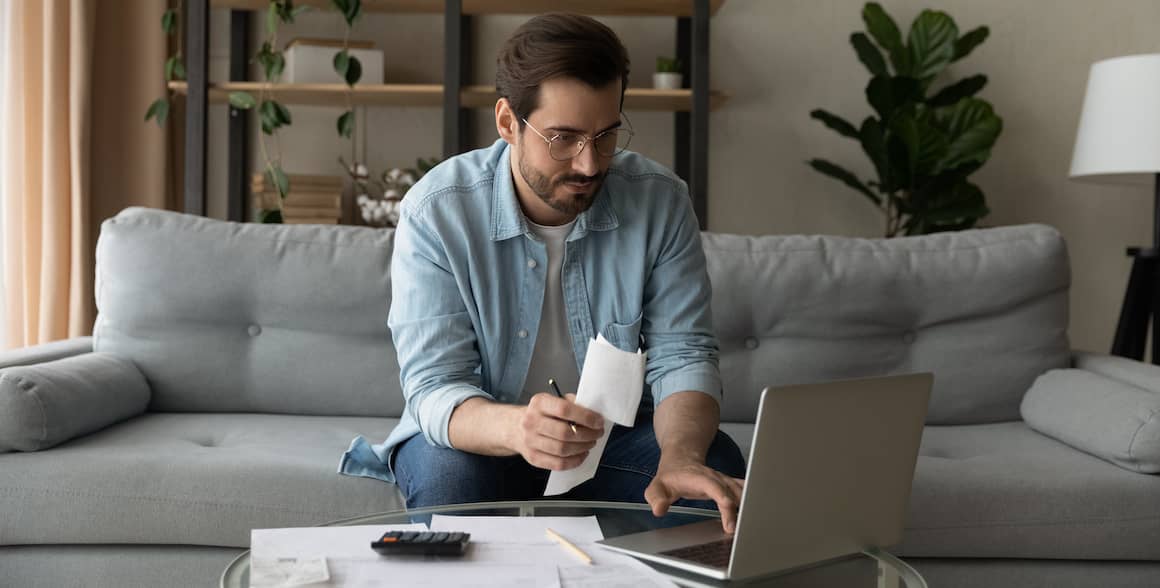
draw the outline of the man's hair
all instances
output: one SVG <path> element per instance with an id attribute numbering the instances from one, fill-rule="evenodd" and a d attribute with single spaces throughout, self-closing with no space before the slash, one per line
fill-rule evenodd
<path id="1" fill-rule="evenodd" d="M 550 13 L 533 18 L 519 27 L 502 47 L 497 58 L 496 85 L 498 96 L 508 99 L 522 129 L 523 120 L 539 107 L 540 86 L 544 82 L 555 77 L 567 77 L 577 79 L 596 89 L 603 88 L 619 79 L 621 83 L 621 109 L 629 71 L 629 60 L 627 51 L 615 33 L 605 25 L 590 17 L 564 13 Z"/>

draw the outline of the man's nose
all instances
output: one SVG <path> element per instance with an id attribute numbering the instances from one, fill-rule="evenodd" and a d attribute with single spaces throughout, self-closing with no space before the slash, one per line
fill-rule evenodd
<path id="1" fill-rule="evenodd" d="M 590 142 L 585 145 L 582 152 L 572 159 L 572 168 L 575 173 L 591 177 L 597 174 L 599 169 L 598 155 L 595 149 L 595 145 Z"/>

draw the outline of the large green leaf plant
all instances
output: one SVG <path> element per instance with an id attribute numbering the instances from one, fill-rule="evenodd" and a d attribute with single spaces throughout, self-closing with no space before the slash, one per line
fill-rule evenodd
<path id="1" fill-rule="evenodd" d="M 874 113 L 857 126 L 823 109 L 812 110 L 811 116 L 843 136 L 858 141 L 877 173 L 877 179 L 863 182 L 855 173 L 827 160 L 814 158 L 807 163 L 814 169 L 849 186 L 871 200 L 885 215 L 885 236 L 913 235 L 970 228 L 989 213 L 982 190 L 967 179 L 985 163 L 1002 129 L 1002 119 L 995 114 L 990 103 L 975 96 L 988 82 L 985 75 L 974 75 L 931 91 L 931 86 L 947 66 L 962 59 L 987 38 L 990 30 L 984 25 L 961 35 L 955 21 L 943 11 L 923 10 L 913 22 L 905 42 L 897 25 L 878 3 L 866 3 L 862 13 L 867 32 L 854 32 L 850 39 L 857 56 L 872 76 L 864 92 Z"/>

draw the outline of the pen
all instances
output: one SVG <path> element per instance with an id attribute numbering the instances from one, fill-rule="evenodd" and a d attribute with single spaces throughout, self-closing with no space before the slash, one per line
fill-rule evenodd
<path id="1" fill-rule="evenodd" d="M 571 552 L 587 564 L 592 565 L 593 561 L 590 556 L 578 547 L 550 528 L 546 528 L 546 534 L 552 539 Z"/>
<path id="2" fill-rule="evenodd" d="M 564 398 L 554 379 L 550 378 L 547 383 L 551 386 L 553 390 L 560 398 Z M 569 421 L 568 424 L 571 430 L 574 435 L 578 433 L 576 426 L 574 422 Z"/>

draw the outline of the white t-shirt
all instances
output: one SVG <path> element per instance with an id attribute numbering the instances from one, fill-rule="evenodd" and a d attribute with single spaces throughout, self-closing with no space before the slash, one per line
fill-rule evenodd
<path id="1" fill-rule="evenodd" d="M 542 226 L 527 220 L 528 225 L 532 233 L 545 243 L 548 257 L 543 305 L 537 338 L 521 398 L 521 403 L 527 403 L 534 394 L 541 392 L 553 393 L 547 382 L 549 378 L 555 379 L 562 394 L 575 393 L 580 379 L 573 350 L 572 340 L 568 329 L 561 278 L 565 251 L 565 241 L 576 221 L 558 226 Z"/>

